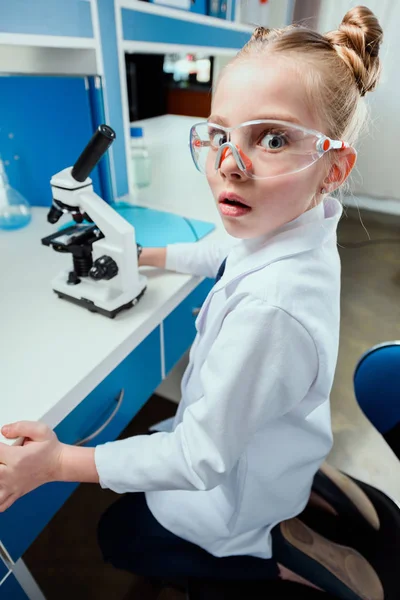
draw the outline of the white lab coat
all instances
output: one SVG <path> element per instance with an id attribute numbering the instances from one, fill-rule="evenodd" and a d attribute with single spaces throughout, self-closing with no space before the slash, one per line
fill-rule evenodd
<path id="1" fill-rule="evenodd" d="M 329 452 L 332 442 L 329 399 L 337 358 L 339 327 L 340 263 L 336 245 L 336 229 L 341 213 L 341 204 L 333 198 L 326 201 L 273 234 L 254 240 L 236 241 L 230 249 L 224 275 L 207 297 L 196 322 L 197 335 L 190 353 L 190 362 L 182 382 L 182 397 L 171 434 L 164 432 L 110 443 L 96 447 L 95 458 L 101 484 L 118 492 L 145 491 L 149 508 L 160 523 L 175 534 L 200 546 L 216 556 L 251 555 L 267 558 L 271 556 L 270 531 L 274 525 L 301 512 L 308 500 L 314 474 Z M 167 268 L 214 277 L 229 246 L 205 242 L 174 245 L 167 249 Z"/>

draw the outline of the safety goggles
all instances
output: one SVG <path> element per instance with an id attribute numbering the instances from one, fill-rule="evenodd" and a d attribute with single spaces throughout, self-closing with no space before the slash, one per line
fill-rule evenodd
<path id="1" fill-rule="evenodd" d="M 209 174 L 220 169 L 224 160 L 230 160 L 234 159 L 238 168 L 249 177 L 256 179 L 263 179 L 296 173 L 309 167 L 329 151 L 334 149 L 338 150 L 350 147 L 346 142 L 332 139 L 321 133 L 289 122 L 273 120 L 253 120 L 229 128 L 221 125 L 208 122 L 201 122 L 194 125 L 190 132 L 190 147 L 193 160 L 198 170 L 203 173 Z"/>

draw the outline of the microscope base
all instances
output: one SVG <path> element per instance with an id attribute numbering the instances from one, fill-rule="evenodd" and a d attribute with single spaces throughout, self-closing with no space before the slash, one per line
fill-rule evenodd
<path id="1" fill-rule="evenodd" d="M 91 312 L 96 312 L 110 318 L 114 318 L 118 313 L 122 311 L 130 308 L 136 305 L 144 294 L 146 290 L 145 286 L 138 296 L 129 302 L 113 310 L 109 311 L 96 305 L 93 301 L 83 298 L 77 298 L 56 290 L 54 290 L 58 297 L 69 301 L 73 303 L 86 308 Z"/>

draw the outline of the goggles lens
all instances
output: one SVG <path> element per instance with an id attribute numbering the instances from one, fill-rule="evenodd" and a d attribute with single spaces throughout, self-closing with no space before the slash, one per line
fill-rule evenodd
<path id="1" fill-rule="evenodd" d="M 323 155 L 326 149 L 325 140 L 330 140 L 324 135 L 290 123 L 266 120 L 245 123 L 234 128 L 226 128 L 220 125 L 205 122 L 194 125 L 191 130 L 190 139 L 190 146 L 193 160 L 198 170 L 205 174 L 210 173 L 220 168 L 223 161 L 228 160 L 237 162 L 236 153 L 232 151 L 232 146 L 236 147 L 243 161 L 242 165 L 237 164 L 240 169 L 245 171 L 248 176 L 255 178 L 266 178 L 298 172 L 312 165 Z M 219 149 L 226 143 L 222 151 Z"/>

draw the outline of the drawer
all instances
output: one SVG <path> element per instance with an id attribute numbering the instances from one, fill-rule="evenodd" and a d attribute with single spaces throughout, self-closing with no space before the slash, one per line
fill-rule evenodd
<path id="1" fill-rule="evenodd" d="M 164 320 L 164 339 L 165 369 L 167 374 L 172 369 L 192 343 L 196 334 L 195 323 L 197 314 L 209 292 L 213 286 L 215 280 L 206 279 Z"/>
<path id="2" fill-rule="evenodd" d="M 160 332 L 158 327 L 92 392 L 55 428 L 59 439 L 65 443 L 74 444 L 101 429 L 101 432 L 87 444 L 92 446 L 116 439 L 151 395 L 161 380 Z M 10 509 L 0 515 L 0 538 L 14 561 L 21 557 L 24 552 L 76 488 L 78 484 L 57 482 L 44 485 L 18 500 Z"/>
<path id="3" fill-rule="evenodd" d="M 27 595 L 13 574 L 11 573 L 3 582 L 0 586 L 0 600 L 29 600 Z"/>
<path id="4" fill-rule="evenodd" d="M 158 327 L 91 393 L 57 426 L 56 431 L 60 440 L 65 443 L 74 444 L 85 438 L 98 429 L 115 411 L 122 389 L 124 394 L 120 407 L 106 428 L 87 444 L 93 446 L 111 440 L 116 439 L 151 395 L 161 380 L 160 331 Z"/>

